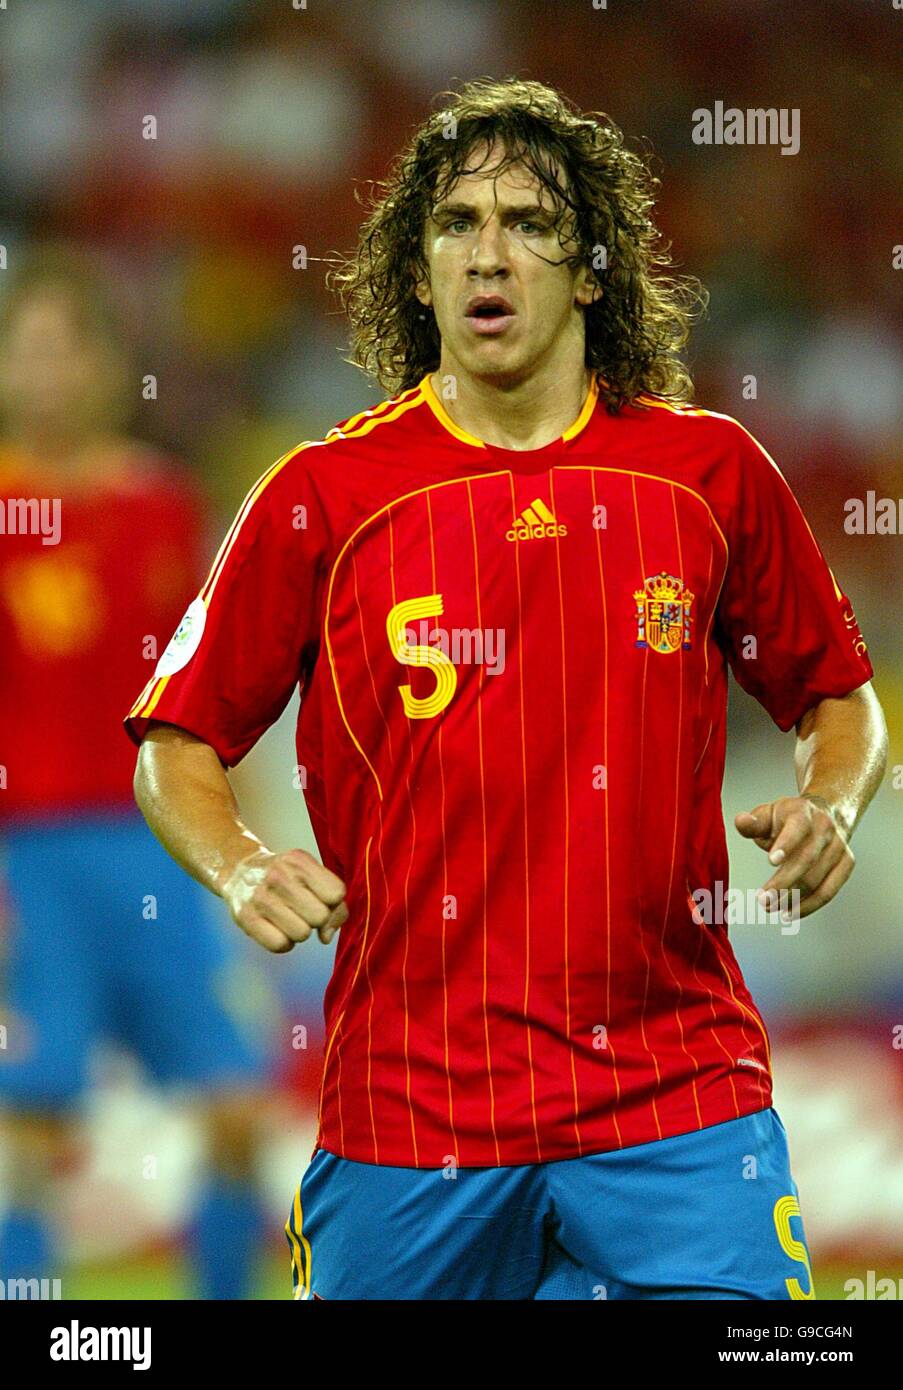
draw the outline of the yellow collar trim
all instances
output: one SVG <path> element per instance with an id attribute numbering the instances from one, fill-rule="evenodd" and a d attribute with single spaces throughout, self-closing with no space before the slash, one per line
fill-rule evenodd
<path id="1" fill-rule="evenodd" d="M 459 441 L 481 449 L 487 448 L 485 442 L 464 430 L 453 421 L 445 409 L 432 384 L 431 373 L 426 373 L 420 384 L 420 390 L 424 399 L 441 425 Z M 593 372 L 588 393 L 577 419 L 562 433 L 561 440 L 566 441 L 575 437 L 585 428 L 595 408 L 598 397 L 597 373 Z"/>
<path id="2" fill-rule="evenodd" d="M 590 387 L 585 401 L 580 413 L 575 421 L 562 435 L 562 439 L 566 441 L 578 435 L 586 426 L 595 408 L 598 397 L 598 386 L 597 375 L 594 370 L 591 376 Z"/>

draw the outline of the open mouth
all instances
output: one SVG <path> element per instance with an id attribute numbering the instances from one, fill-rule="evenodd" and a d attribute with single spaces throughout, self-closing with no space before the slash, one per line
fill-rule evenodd
<path id="1" fill-rule="evenodd" d="M 509 302 L 500 296 L 484 296 L 471 301 L 465 313 L 474 330 L 483 334 L 490 334 L 503 331 L 513 320 L 515 316 L 513 309 Z"/>

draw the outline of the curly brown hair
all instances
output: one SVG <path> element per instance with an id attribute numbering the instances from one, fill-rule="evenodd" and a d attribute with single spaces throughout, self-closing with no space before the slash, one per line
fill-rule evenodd
<path id="1" fill-rule="evenodd" d="M 694 320 L 706 307 L 706 292 L 695 278 L 670 275 L 671 256 L 650 216 L 659 182 L 643 157 L 627 149 L 621 131 L 603 112 L 580 113 L 562 94 L 535 80 L 481 78 L 466 83 L 458 92 L 443 93 L 452 103 L 428 117 L 396 160 L 386 180 L 379 182 L 353 256 L 334 258 L 326 282 L 337 295 L 351 322 L 351 355 L 346 359 L 377 379 L 389 395 L 408 390 L 440 365 L 440 338 L 435 317 L 414 295 L 415 281 L 427 276 L 423 239 L 428 216 L 462 172 L 474 147 L 485 140 L 487 160 L 494 141 L 499 141 L 505 155 L 492 166 L 495 175 L 515 163 L 525 165 L 554 197 L 559 245 L 570 235 L 579 249 L 566 260 L 591 267 L 604 294 L 585 310 L 586 366 L 596 369 L 601 395 L 611 412 L 645 392 L 674 401 L 691 400 L 694 384 L 680 355 Z"/>

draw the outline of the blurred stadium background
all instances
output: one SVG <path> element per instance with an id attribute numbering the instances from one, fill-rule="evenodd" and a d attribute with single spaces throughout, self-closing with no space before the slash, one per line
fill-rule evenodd
<path id="1" fill-rule="evenodd" d="M 629 134 L 648 138 L 664 178 L 658 216 L 682 266 L 710 287 L 712 309 L 691 345 L 699 403 L 737 416 L 772 452 L 796 491 L 823 550 L 857 609 L 892 734 L 889 776 L 854 840 L 859 868 L 838 901 L 786 937 L 769 927 L 735 927 L 734 945 L 773 1036 L 779 1110 L 787 1127 L 821 1297 L 842 1297 L 846 1278 L 903 1274 L 903 1054 L 892 1030 L 903 1023 L 903 776 L 903 652 L 900 536 L 846 535 L 844 501 L 855 496 L 903 497 L 903 270 L 893 270 L 903 171 L 899 118 L 901 12 L 866 0 L 696 0 L 684 7 L 631 0 L 491 3 L 475 0 L 118 0 L 11 0 L 0 14 L 0 235 L 8 261 L 45 239 L 88 250 L 130 314 L 136 368 L 131 433 L 191 469 L 206 498 L 210 554 L 250 483 L 285 449 L 382 396 L 343 360 L 344 322 L 323 287 L 323 256 L 352 247 L 368 180 L 377 179 L 439 91 L 471 75 L 530 75 L 559 87 L 583 108 L 607 110 Z M 192 1287 L 179 1238 L 202 1153 L 191 1105 L 155 1093 L 126 1056 L 103 1056 L 84 1116 L 84 1141 L 67 1183 L 68 1297 L 185 1297 Z M 272 1014 L 273 1068 L 283 1096 L 262 1161 L 274 1232 L 261 1254 L 259 1296 L 287 1297 L 287 1259 L 280 1228 L 313 1140 L 322 998 L 332 950 L 312 941 L 288 957 L 262 961 L 264 998 L 280 998 Z M 733 686 L 725 813 L 735 887 L 758 887 L 765 858 L 732 830 L 734 813 L 793 790 L 792 737 L 781 735 L 752 701 Z M 248 822 L 275 847 L 313 846 L 300 795 L 293 787 L 292 708 L 233 776 Z M 801 152 L 788 158 L 775 147 L 696 147 L 691 138 L 693 109 L 714 104 L 800 108 Z M 140 1157 L 151 1150 L 165 1162 L 166 1182 L 143 1181 Z M 142 400 L 141 377 L 157 376 L 157 400 Z M 308 1049 L 292 1048 L 292 1027 L 308 1027 Z M 157 117 L 156 140 L 142 137 L 147 115 Z M 744 398 L 743 378 L 755 376 L 756 399 Z"/>

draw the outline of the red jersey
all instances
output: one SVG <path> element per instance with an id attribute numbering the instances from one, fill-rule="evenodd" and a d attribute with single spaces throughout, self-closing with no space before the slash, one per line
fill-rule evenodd
<path id="1" fill-rule="evenodd" d="M 109 738 L 137 684 L 152 667 L 183 607 L 186 588 L 200 579 L 200 507 L 184 479 L 135 445 L 110 457 L 109 469 L 86 483 L 40 477 L 26 460 L 6 451 L 0 461 L 0 760 L 7 774 L 0 796 L 0 820 L 66 815 L 88 810 L 134 809 L 132 782 L 135 761 L 125 741 Z"/>
<path id="2" fill-rule="evenodd" d="M 160 668 L 131 710 L 127 726 L 138 741 L 150 717 L 182 726 L 211 744 L 227 766 L 238 762 L 301 686 L 297 754 L 322 861 L 346 881 L 348 911 L 325 1001 L 327 1032 L 317 1146 L 354 1160 L 416 1167 L 507 1165 L 562 1159 L 685 1133 L 771 1105 L 768 1037 L 720 924 L 700 925 L 690 893 L 729 880 L 721 804 L 728 666 L 785 731 L 821 698 L 844 696 L 873 674 L 856 622 L 779 468 L 740 425 L 725 416 L 648 400 L 609 415 L 593 387 L 578 420 L 553 444 L 523 453 L 486 445 L 451 422 L 426 377 L 422 383 L 287 454 L 251 490 Z"/>

